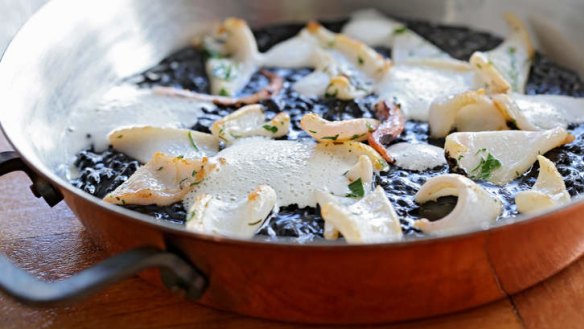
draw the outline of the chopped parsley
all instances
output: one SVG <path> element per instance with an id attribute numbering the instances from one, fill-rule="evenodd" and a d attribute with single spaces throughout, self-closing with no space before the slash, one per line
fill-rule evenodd
<path id="1" fill-rule="evenodd" d="M 364 134 L 354 134 L 351 138 L 351 140 L 355 140 L 360 138 L 366 135 Z"/>
<path id="2" fill-rule="evenodd" d="M 192 138 L 192 133 L 190 130 L 188 133 L 188 137 L 191 145 L 195 150 L 195 151 L 199 152 L 199 148 L 198 147 L 194 141 L 193 136 Z"/>
<path id="3" fill-rule="evenodd" d="M 262 126 L 265 130 L 269 131 L 273 134 L 277 133 L 278 129 L 278 127 L 272 125 L 266 124 Z"/>
<path id="4" fill-rule="evenodd" d="M 369 122 L 368 123 L 367 121 L 366 126 L 369 132 L 372 132 L 376 130 L 373 128 Z"/>
<path id="5" fill-rule="evenodd" d="M 185 157 L 183 155 L 179 155 L 175 158 L 179 159 L 183 159 Z"/>
<path id="6" fill-rule="evenodd" d="M 162 166 L 158 168 L 157 171 L 160 171 L 164 169 L 164 167 Z"/>
<path id="7" fill-rule="evenodd" d="M 230 94 L 225 88 L 221 88 L 219 92 L 219 95 L 222 96 L 226 97 L 230 96 Z"/>
<path id="8" fill-rule="evenodd" d="M 196 213 L 196 211 L 194 210 L 190 212 L 189 212 L 187 217 L 186 220 L 187 222 L 191 220 L 195 217 Z"/>
<path id="9" fill-rule="evenodd" d="M 358 64 L 360 65 L 364 65 L 365 61 L 364 60 L 361 56 L 358 56 Z"/>
<path id="10" fill-rule="evenodd" d="M 224 57 L 219 51 L 205 47 L 203 50 L 204 56 L 207 58 L 212 58 L 219 59 Z"/>
<path id="11" fill-rule="evenodd" d="M 195 171 L 194 169 L 191 174 L 192 177 L 195 177 L 197 173 L 196 169 Z"/>
<path id="12" fill-rule="evenodd" d="M 324 140 L 329 140 L 336 141 L 338 139 L 339 135 L 339 134 L 334 135 L 336 136 L 329 136 L 321 138 Z"/>
<path id="13" fill-rule="evenodd" d="M 311 130 L 309 130 L 310 133 L 317 134 L 317 131 Z"/>
<path id="14" fill-rule="evenodd" d="M 487 149 L 481 149 L 476 153 L 486 153 L 486 157 L 482 156 L 480 162 L 476 167 L 471 170 L 472 177 L 478 179 L 486 180 L 490 178 L 493 171 L 501 167 L 502 166 L 501 162 L 490 153 L 485 150 Z"/>
<path id="15" fill-rule="evenodd" d="M 237 65 L 229 61 L 221 60 L 223 61 L 217 62 L 219 63 L 214 63 L 212 70 L 212 75 L 217 78 L 225 81 L 229 81 L 234 79 L 237 75 L 237 69 L 233 66 Z"/>
<path id="16" fill-rule="evenodd" d="M 519 90 L 519 69 L 518 71 L 516 52 L 517 51 L 515 47 L 509 47 L 508 49 L 508 53 L 510 57 L 510 70 L 509 72 L 512 82 L 511 82 L 513 90 L 515 91 Z"/>
<path id="17" fill-rule="evenodd" d="M 359 197 L 363 197 L 365 193 L 363 184 L 361 178 L 359 178 L 353 182 L 348 185 L 348 187 L 351 192 L 345 196 L 347 197 L 355 198 Z"/>
<path id="18" fill-rule="evenodd" d="M 397 35 L 402 34 L 406 32 L 408 30 L 406 26 L 403 26 L 399 27 L 395 29 L 394 30 L 394 34 Z"/>

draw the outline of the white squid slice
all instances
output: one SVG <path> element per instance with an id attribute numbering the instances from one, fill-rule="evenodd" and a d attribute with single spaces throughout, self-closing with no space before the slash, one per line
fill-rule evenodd
<path id="1" fill-rule="evenodd" d="M 278 114 L 271 120 L 266 122 L 266 120 L 262 105 L 256 104 L 246 106 L 214 122 L 210 129 L 213 136 L 226 142 L 230 143 L 239 138 L 259 136 L 271 138 L 275 138 L 285 136 L 288 134 L 290 126 L 290 117 L 285 111 Z"/>
<path id="2" fill-rule="evenodd" d="M 106 202 L 122 205 L 130 204 L 137 205 L 149 205 L 166 206 L 181 201 L 184 197 L 195 185 L 200 183 L 206 176 L 218 166 L 217 162 L 208 160 L 210 159 L 205 157 L 198 159 L 187 159 L 180 157 L 171 156 L 158 152 L 153 155 L 152 159 L 142 166 L 125 182 L 104 198 Z"/>
<path id="3" fill-rule="evenodd" d="M 485 228 L 489 225 L 495 222 L 498 217 L 502 212 L 503 207 L 500 200 L 469 179 L 463 176 L 455 174 L 449 174 L 431 178 L 420 188 L 415 197 L 415 201 L 420 204 L 430 201 L 434 201 L 441 197 L 448 196 L 457 196 L 458 200 L 454 209 L 446 216 L 435 221 L 430 221 L 426 219 L 422 219 L 415 222 L 414 226 L 425 233 L 434 234 L 444 234 L 460 232 L 475 228 Z"/>
<path id="4" fill-rule="evenodd" d="M 187 219 L 186 228 L 191 231 L 209 234 L 239 238 L 252 238 L 265 221 L 272 213 L 276 213 L 278 208 L 276 202 L 277 198 L 276 193 L 272 188 L 266 185 L 261 185 L 255 189 L 243 200 L 236 203 L 219 200 L 207 194 L 197 196 L 196 200 L 188 212 Z"/>
<path id="5" fill-rule="evenodd" d="M 410 60 L 429 59 L 449 59 L 455 61 L 451 56 L 430 42 L 407 28 L 404 27 L 396 30 L 394 34 L 394 39 L 392 47 L 392 59 L 396 65 L 405 64 Z"/>
<path id="6" fill-rule="evenodd" d="M 455 127 L 458 131 L 465 132 L 506 130 L 509 129 L 506 122 L 505 117 L 497 107 L 491 98 L 480 91 L 469 91 L 459 94 L 439 98 L 433 102 L 430 108 L 429 117 L 430 133 L 433 138 L 442 138 L 447 136 Z"/>
<path id="7" fill-rule="evenodd" d="M 233 96 L 241 90 L 249 81 L 252 75 L 256 72 L 262 61 L 262 57 L 257 48 L 256 41 L 248 25 L 244 20 L 235 18 L 228 18 L 220 26 L 215 36 L 212 36 L 205 39 L 205 47 L 210 54 L 215 55 L 208 59 L 206 63 L 206 70 L 210 80 L 212 94 L 223 96 Z"/>
<path id="8" fill-rule="evenodd" d="M 384 46 L 392 48 L 392 59 L 395 64 L 401 64 L 413 59 L 445 58 L 449 59 L 451 58 L 448 54 L 406 27 L 403 23 L 389 18 L 384 15 L 380 12 L 374 9 L 364 9 L 353 13 L 350 20 L 343 28 L 342 33 L 354 39 L 359 40 L 370 46 Z"/>
<path id="9" fill-rule="evenodd" d="M 499 108 L 503 110 L 509 118 L 519 129 L 531 131 L 550 129 L 560 127 L 567 128 L 569 124 L 578 124 L 584 122 L 584 98 L 578 98 L 566 96 L 552 95 L 525 95 L 515 93 L 511 94 L 502 94 L 493 96 L 493 100 Z"/>
<path id="10" fill-rule="evenodd" d="M 503 185 L 526 172 L 537 159 L 538 155 L 543 154 L 552 149 L 571 142 L 575 138 L 562 128 L 557 128 L 549 130 L 532 132 L 522 131 L 469 132 L 452 133 L 446 138 L 445 151 L 448 157 L 456 161 L 458 168 L 464 170 L 469 177 L 487 180 L 498 185 Z"/>
<path id="11" fill-rule="evenodd" d="M 118 128 L 108 134 L 108 139 L 109 143 L 113 148 L 130 156 L 142 163 L 146 163 L 157 152 L 161 152 L 174 157 L 181 156 L 188 159 L 200 158 L 204 156 L 213 156 L 219 151 L 219 139 L 212 135 L 191 130 L 168 127 L 144 126 L 132 126 L 130 127 Z"/>
<path id="12" fill-rule="evenodd" d="M 361 42 L 340 34 L 333 33 L 316 23 L 311 22 L 296 36 L 277 45 L 265 54 L 264 65 L 269 66 L 298 67 L 310 67 L 316 69 L 313 73 L 296 82 L 293 89 L 307 97 L 324 96 L 347 100 L 362 97 L 373 91 L 373 84 L 384 76 L 390 70 L 391 62 L 385 59 L 373 49 Z"/>
<path id="13" fill-rule="evenodd" d="M 349 21 L 343 28 L 341 33 L 357 40 L 360 40 L 370 46 L 387 46 L 391 47 L 393 45 L 394 35 L 398 32 L 402 31 L 404 27 L 403 23 L 391 19 L 387 17 L 380 12 L 374 9 L 363 9 L 354 12 Z"/>
<path id="14" fill-rule="evenodd" d="M 381 187 L 377 187 L 374 191 L 355 203 L 350 205 L 336 200 L 331 200 L 321 205 L 321 214 L 325 221 L 332 223 L 334 227 L 340 231 L 347 242 L 352 244 L 367 243 L 373 243 L 395 241 L 401 239 L 402 235 L 401 227 L 396 213 Z"/>
<path id="15" fill-rule="evenodd" d="M 491 84 L 486 88 L 494 91 L 503 93 L 508 91 L 506 87 L 510 87 L 513 92 L 524 93 L 525 84 L 527 80 L 534 52 L 527 29 L 521 20 L 509 13 L 506 17 L 507 23 L 511 31 L 506 40 L 496 48 L 487 52 L 475 52 L 471 57 L 470 61 L 476 68 L 487 84 Z"/>
<path id="16" fill-rule="evenodd" d="M 430 106 L 433 101 L 438 98 L 471 90 L 475 83 L 475 74 L 469 64 L 458 61 L 439 59 L 428 59 L 424 60 L 413 60 L 403 65 L 396 65 L 376 87 L 377 92 L 382 98 L 394 99 L 400 106 L 407 118 L 413 120 L 428 121 Z"/>
<path id="17" fill-rule="evenodd" d="M 394 165 L 407 170 L 416 171 L 422 171 L 438 167 L 446 164 L 446 160 L 444 155 L 444 151 L 442 148 L 427 144 L 396 143 L 387 148 L 387 151 L 391 157 L 395 160 Z"/>
<path id="18" fill-rule="evenodd" d="M 300 124 L 303 130 L 315 139 L 319 141 L 337 142 L 354 141 L 363 141 L 367 139 L 367 134 L 375 130 L 379 125 L 379 121 L 375 119 L 365 118 L 354 119 L 339 121 L 329 121 L 322 118 L 318 115 L 313 113 L 303 115 Z"/>
<path id="19" fill-rule="evenodd" d="M 517 208 L 520 213 L 528 213 L 537 212 L 562 205 L 570 202 L 570 196 L 567 190 L 563 179 L 552 161 L 540 155 L 537 157 L 540 167 L 538 177 L 534 185 L 531 190 L 519 192 L 515 197 Z"/>
<path id="20" fill-rule="evenodd" d="M 366 192 L 370 190 L 373 179 L 374 168 L 370 158 L 365 155 L 360 155 L 358 161 L 345 175 L 351 183 L 360 179 L 363 185 Z"/>
<path id="21" fill-rule="evenodd" d="M 373 173 L 374 169 L 371 160 L 365 155 L 361 155 L 358 162 L 344 175 L 349 179 L 350 182 L 354 182 L 360 179 L 366 196 L 369 192 L 370 193 L 373 180 Z M 350 205 L 356 203 L 357 199 L 350 197 L 344 197 L 334 196 L 329 193 L 318 190 L 315 193 L 317 203 L 322 206 L 330 202 L 341 203 L 345 205 Z M 324 237 L 328 240 L 336 240 L 339 236 L 339 232 L 331 222 L 325 222 L 324 231 Z"/>

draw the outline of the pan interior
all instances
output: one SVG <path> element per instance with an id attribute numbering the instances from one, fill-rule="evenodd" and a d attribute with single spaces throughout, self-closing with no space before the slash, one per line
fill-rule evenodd
<path id="1" fill-rule="evenodd" d="M 304 21 L 317 17 L 328 19 L 345 17 L 358 8 L 375 7 L 394 16 L 407 17 L 451 24 L 465 25 L 503 35 L 505 30 L 501 13 L 509 10 L 518 13 L 531 23 L 539 49 L 574 69 L 584 72 L 581 55 L 584 49 L 584 42 L 576 33 L 582 27 L 578 9 L 583 5 L 568 0 L 564 6 L 554 5 L 544 1 L 520 1 L 509 3 L 502 1 L 392 1 L 365 1 L 357 3 L 350 1 L 283 1 L 276 4 L 263 1 L 249 1 L 244 4 L 236 1 L 158 1 L 146 3 L 139 1 L 106 1 L 99 4 L 82 4 L 68 0 L 57 0 L 48 4 L 26 24 L 4 55 L 0 68 L 0 115 L 2 126 L 13 145 L 32 165 L 57 184 L 71 190 L 66 174 L 76 154 L 96 141 L 86 138 L 72 138 L 77 134 L 87 134 L 81 129 L 70 125 L 80 117 L 85 117 L 102 102 L 105 94 L 125 79 L 153 67 L 168 55 L 188 44 L 189 40 L 211 22 L 230 16 L 244 17 L 253 26 L 261 26 L 280 22 Z M 558 54 L 553 51 L 559 44 L 566 50 Z M 73 11 L 77 15 L 62 15 Z"/>

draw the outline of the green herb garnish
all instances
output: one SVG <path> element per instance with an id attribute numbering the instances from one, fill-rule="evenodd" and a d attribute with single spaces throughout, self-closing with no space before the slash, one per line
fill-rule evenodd
<path id="1" fill-rule="evenodd" d="M 360 65 L 364 65 L 364 60 L 363 58 L 359 56 L 358 59 L 358 64 Z"/>
<path id="2" fill-rule="evenodd" d="M 369 132 L 372 132 L 376 130 L 373 128 L 369 122 L 368 123 L 367 121 L 366 126 Z"/>
<path id="3" fill-rule="evenodd" d="M 191 145 L 195 150 L 195 151 L 199 152 L 199 148 L 198 147 L 194 141 L 193 136 L 192 138 L 192 133 L 190 130 L 188 133 L 188 137 Z"/>
<path id="4" fill-rule="evenodd" d="M 354 134 L 351 138 L 351 140 L 355 140 L 360 138 L 366 135 L 364 134 Z"/>
<path id="5" fill-rule="evenodd" d="M 268 125 L 270 124 L 266 124 L 262 126 L 265 130 L 269 131 L 273 134 L 277 133 L 278 129 L 276 126 Z"/>
<path id="6" fill-rule="evenodd" d="M 230 96 L 229 92 L 224 88 L 221 88 L 219 92 L 219 95 L 222 96 L 226 97 Z"/>
<path id="7" fill-rule="evenodd" d="M 351 192 L 352 193 L 347 194 L 346 197 L 356 198 L 357 197 L 363 197 L 365 193 L 363 184 L 361 178 L 359 178 L 353 182 L 348 185 L 348 187 Z"/>
<path id="8" fill-rule="evenodd" d="M 405 33 L 407 31 L 407 27 L 405 26 L 401 26 L 403 27 L 399 27 L 395 29 L 394 30 L 394 34 L 398 35 L 401 34 Z"/>
<path id="9" fill-rule="evenodd" d="M 183 159 L 185 157 L 183 155 L 179 155 L 175 158 L 179 159 Z"/>
<path id="10" fill-rule="evenodd" d="M 339 135 L 338 133 L 337 135 L 333 136 L 329 136 L 321 138 L 324 140 L 329 140 L 336 141 L 338 139 Z"/>
<path id="11" fill-rule="evenodd" d="M 164 169 L 164 167 L 162 166 L 158 168 L 157 171 L 160 171 Z"/>
<path id="12" fill-rule="evenodd" d="M 491 176 L 492 172 L 502 166 L 501 162 L 496 158 L 488 151 L 486 157 L 482 157 L 478 165 L 474 168 L 471 171 L 472 176 L 477 179 L 488 180 Z M 486 152 L 486 150 L 482 151 L 482 149 L 477 152 Z"/>
<path id="13" fill-rule="evenodd" d="M 517 63 L 516 52 L 517 51 L 515 47 L 509 47 L 508 49 L 508 53 L 510 57 L 511 62 L 510 63 L 510 69 L 509 73 L 511 78 L 512 89 L 515 91 L 519 90 L 519 72 Z"/>
<path id="14" fill-rule="evenodd" d="M 314 134 L 317 134 L 317 131 L 311 130 L 308 131 L 312 133 Z"/>

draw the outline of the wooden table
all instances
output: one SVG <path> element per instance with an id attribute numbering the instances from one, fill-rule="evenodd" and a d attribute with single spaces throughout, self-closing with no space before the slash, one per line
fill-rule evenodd
<path id="1" fill-rule="evenodd" d="M 48 308 L 34 308 L 26 307 L 0 295 L 0 328 L 210 328 L 297 328 L 302 326 L 253 319 L 209 309 L 176 297 L 135 277 L 115 285 L 100 293 L 74 305 Z M 66 277 L 104 258 L 106 254 L 90 240 L 86 232 L 63 202 L 51 210 L 42 200 L 34 198 L 28 189 L 29 181 L 23 173 L 14 173 L 1 178 L 0 186 L 0 252 L 8 255 L 15 263 L 43 279 L 54 280 Z M 378 328 L 584 328 L 584 258 L 570 267 L 543 283 L 515 296 L 479 308 L 456 314 L 413 322 L 382 326 Z M 0 135 L 0 152 L 10 149 L 5 140 Z"/>

